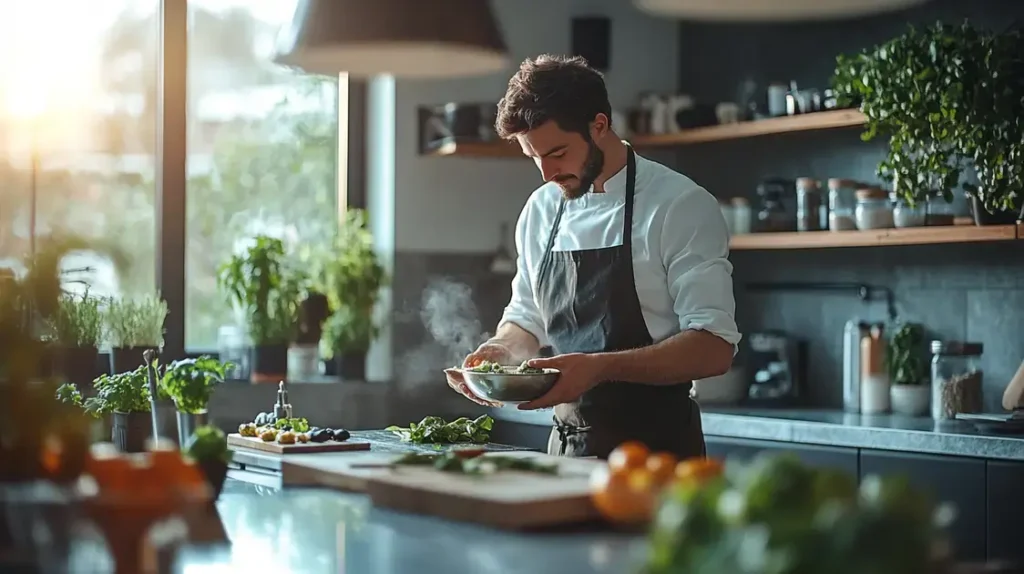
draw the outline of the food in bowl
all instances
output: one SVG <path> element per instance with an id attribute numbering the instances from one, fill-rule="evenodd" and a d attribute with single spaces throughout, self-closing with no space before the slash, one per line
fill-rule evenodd
<path id="1" fill-rule="evenodd" d="M 498 363 L 490 361 L 484 361 L 477 365 L 465 368 L 462 370 L 474 373 L 487 373 L 513 375 L 536 375 L 546 373 L 545 369 L 534 367 L 530 367 L 527 360 L 516 366 L 503 366 Z"/>

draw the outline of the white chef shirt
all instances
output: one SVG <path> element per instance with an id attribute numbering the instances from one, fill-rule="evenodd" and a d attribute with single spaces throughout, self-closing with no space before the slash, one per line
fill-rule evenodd
<path id="1" fill-rule="evenodd" d="M 705 330 L 736 346 L 741 338 L 735 320 L 735 303 L 728 250 L 729 235 L 718 202 L 711 194 L 687 177 L 651 160 L 636 155 L 636 175 L 632 232 L 632 251 L 635 286 L 649 334 L 656 343 L 685 330 Z M 549 343 L 536 297 L 540 266 L 561 197 L 561 190 L 555 183 L 547 183 L 533 192 L 521 213 L 516 226 L 517 272 L 513 280 L 511 300 L 505 309 L 500 323 L 511 322 L 532 333 L 543 347 Z M 625 167 L 605 182 L 605 193 L 588 193 L 575 200 L 567 201 L 553 246 L 553 251 L 570 251 L 622 246 L 627 172 Z"/>

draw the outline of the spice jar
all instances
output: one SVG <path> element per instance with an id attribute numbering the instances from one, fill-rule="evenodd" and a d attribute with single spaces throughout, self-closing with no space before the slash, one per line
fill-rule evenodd
<path id="1" fill-rule="evenodd" d="M 828 181 L 829 194 L 828 203 L 828 228 L 832 231 L 842 231 L 857 230 L 855 219 L 855 199 L 856 182 L 847 179 L 831 178 Z"/>
<path id="2" fill-rule="evenodd" d="M 817 180 L 805 177 L 796 179 L 797 211 L 797 231 L 817 231 L 822 229 L 821 222 L 821 210 L 822 204 L 820 190 Z"/>
<path id="3" fill-rule="evenodd" d="M 883 360 L 886 342 L 883 338 L 883 327 L 877 324 L 871 326 L 868 332 L 861 338 L 861 378 L 860 387 L 861 391 L 860 410 L 861 414 L 876 414 L 885 413 L 890 410 L 890 383 L 888 375 L 885 369 Z"/>
<path id="4" fill-rule="evenodd" d="M 855 194 L 857 202 L 855 210 L 855 217 L 857 228 L 862 230 L 894 228 L 894 224 L 892 207 L 888 195 L 884 190 L 877 188 L 863 188 L 857 190 Z"/>
<path id="5" fill-rule="evenodd" d="M 981 411 L 982 404 L 982 372 L 978 365 L 983 349 L 983 344 L 956 341 L 946 342 L 936 340 L 931 342 L 932 414 L 934 420 L 947 420 L 954 419 L 957 413 L 976 413 Z"/>
<path id="6" fill-rule="evenodd" d="M 791 212 L 787 211 L 783 202 L 783 197 L 786 193 L 786 186 L 781 180 L 770 180 L 760 184 L 757 189 L 757 193 L 761 200 L 761 208 L 757 214 L 756 232 L 775 232 L 792 231 L 795 227 L 795 220 Z M 789 192 L 792 193 L 792 187 Z"/>

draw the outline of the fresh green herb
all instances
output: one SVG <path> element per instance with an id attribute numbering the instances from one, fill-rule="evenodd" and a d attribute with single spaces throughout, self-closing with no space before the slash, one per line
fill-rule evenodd
<path id="1" fill-rule="evenodd" d="M 226 371 L 233 366 L 229 363 L 223 363 L 208 356 L 202 356 L 196 359 L 184 359 L 173 362 L 166 368 L 160 386 L 175 403 L 178 410 L 185 413 L 196 414 L 206 411 L 213 388 L 224 380 Z"/>
<path id="2" fill-rule="evenodd" d="M 285 426 L 290 427 L 292 431 L 301 433 L 308 432 L 310 428 L 308 421 L 304 418 L 283 418 L 275 421 L 274 426 L 275 428 L 280 429 L 284 428 Z"/>
<path id="3" fill-rule="evenodd" d="M 48 329 L 50 337 L 60 344 L 69 347 L 96 347 L 101 339 L 103 323 L 99 299 L 86 293 L 80 296 L 66 293 L 61 295 L 56 312 L 48 322 Z"/>
<path id="4" fill-rule="evenodd" d="M 528 365 L 528 360 L 517 366 L 503 366 L 498 363 L 489 361 L 484 361 L 476 366 L 465 369 L 471 372 L 482 373 L 511 374 L 543 374 L 544 370 L 540 368 L 532 367 Z"/>
<path id="5" fill-rule="evenodd" d="M 56 391 L 56 396 L 57 400 L 63 403 L 72 405 L 82 407 L 83 403 L 82 396 L 76 385 L 72 383 L 65 383 L 58 387 Z"/>
<path id="6" fill-rule="evenodd" d="M 921 325 L 911 323 L 902 326 L 894 333 L 886 348 L 885 362 L 892 384 L 913 385 L 926 384 L 929 374 L 928 365 L 925 359 L 924 336 L 924 330 Z"/>
<path id="7" fill-rule="evenodd" d="M 102 375 L 94 381 L 95 396 L 87 398 L 82 404 L 84 410 L 97 418 L 114 412 L 127 413 L 151 411 L 150 394 L 145 366 L 140 366 L 133 371 L 112 375 Z M 64 393 L 74 396 L 74 392 L 66 391 Z"/>
<path id="8" fill-rule="evenodd" d="M 538 462 L 527 458 L 496 455 L 490 456 L 479 456 L 470 458 L 462 457 L 456 451 L 437 454 L 417 453 L 407 453 L 391 464 L 398 465 L 431 466 L 438 470 L 476 475 L 485 474 L 492 474 L 499 471 L 520 471 L 547 474 L 557 474 L 558 467 L 554 464 Z"/>
<path id="9" fill-rule="evenodd" d="M 396 434 L 404 441 L 418 443 L 448 444 L 469 442 L 474 443 L 486 443 L 489 439 L 489 434 L 493 427 L 494 420 L 486 414 L 474 419 L 462 417 L 447 423 L 441 417 L 433 416 L 427 416 L 418 423 L 411 423 L 409 427 L 405 428 L 392 425 L 384 429 Z"/>
<path id="10" fill-rule="evenodd" d="M 108 336 L 111 346 L 118 348 L 147 347 L 159 347 L 163 346 L 164 321 L 168 311 L 166 302 L 158 296 L 154 295 L 137 299 L 116 298 L 109 301 L 105 313 L 105 319 Z"/>
<path id="11" fill-rule="evenodd" d="M 231 454 L 227 446 L 225 434 L 217 427 L 210 425 L 205 425 L 197 428 L 191 438 L 185 450 L 187 455 L 197 462 L 230 462 Z"/>

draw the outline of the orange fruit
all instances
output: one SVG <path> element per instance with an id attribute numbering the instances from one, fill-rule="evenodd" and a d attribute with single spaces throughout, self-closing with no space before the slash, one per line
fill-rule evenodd
<path id="1" fill-rule="evenodd" d="M 650 475 L 644 468 L 618 470 L 607 467 L 599 467 L 591 477 L 591 498 L 596 508 L 606 520 L 619 524 L 639 524 L 649 520 L 652 513 L 654 496 L 651 489 L 652 483 Z"/>
<path id="2" fill-rule="evenodd" d="M 645 466 L 647 470 L 652 476 L 652 478 L 657 485 L 665 485 L 672 479 L 677 463 L 676 457 L 670 453 L 657 452 L 652 454 L 647 458 Z"/>
<path id="3" fill-rule="evenodd" d="M 647 447 L 638 441 L 628 441 L 621 444 L 610 453 L 608 460 L 608 465 L 613 469 L 619 470 L 624 469 L 641 467 L 645 465 L 649 454 Z"/>
<path id="4" fill-rule="evenodd" d="M 692 481 L 698 483 L 703 483 L 711 479 L 721 476 L 724 470 L 724 466 L 719 460 L 700 457 L 683 460 L 676 465 L 674 474 L 677 481 L 684 482 Z"/>

